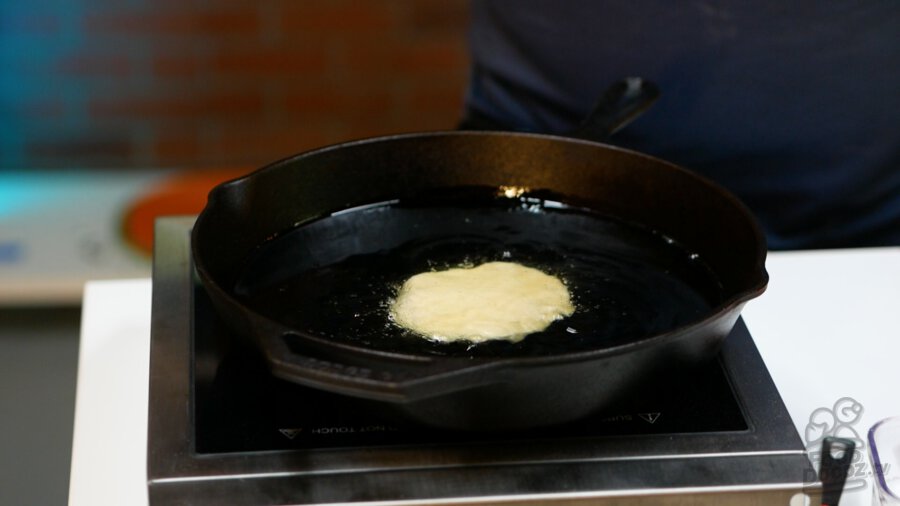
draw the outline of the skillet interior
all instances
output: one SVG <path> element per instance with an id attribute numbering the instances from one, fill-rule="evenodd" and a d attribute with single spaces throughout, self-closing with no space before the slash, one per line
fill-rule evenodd
<path id="1" fill-rule="evenodd" d="M 267 242 L 251 255 L 236 283 L 235 293 L 244 304 L 269 318 L 333 342 L 403 354 L 451 356 L 535 356 L 573 352 L 620 345 L 674 329 L 700 319 L 722 300 L 722 287 L 712 270 L 695 254 L 671 239 L 643 227 L 585 210 L 564 207 L 564 197 L 541 192 L 508 195 L 491 186 L 428 190 L 415 198 L 352 209 L 299 226 Z M 495 341 L 474 345 L 465 342 L 436 343 L 392 324 L 388 305 L 405 279 L 420 272 L 475 265 L 490 261 L 511 261 L 534 267 L 563 279 L 576 305 L 576 312 L 518 343 Z"/>
<path id="2" fill-rule="evenodd" d="M 324 259 L 352 253 L 371 253 L 395 247 L 416 259 L 408 270 L 425 270 L 408 239 L 424 239 L 412 228 L 394 220 L 347 219 L 355 212 L 336 217 L 329 214 L 359 205 L 388 201 L 425 202 L 440 188 L 495 188 L 507 186 L 546 191 L 575 208 L 587 208 L 600 215 L 617 217 L 613 223 L 636 223 L 655 232 L 635 241 L 626 240 L 633 255 L 643 250 L 657 252 L 663 237 L 673 239 L 679 256 L 697 254 L 714 274 L 712 283 L 721 289 L 710 296 L 709 280 L 694 284 L 695 273 L 686 275 L 689 290 L 699 294 L 701 311 L 692 303 L 686 320 L 668 320 L 665 325 L 632 333 L 610 332 L 587 347 L 604 348 L 655 333 L 664 333 L 679 325 L 701 322 L 709 315 L 759 294 L 765 286 L 765 244 L 749 212 L 731 195 L 706 180 L 673 165 L 643 155 L 598 144 L 546 136 L 499 133 L 452 132 L 403 136 L 352 143 L 316 151 L 277 163 L 247 177 L 222 186 L 214 191 L 194 230 L 194 259 L 203 283 L 222 309 L 240 313 L 229 318 L 253 325 L 262 319 L 275 322 L 278 329 L 330 340 L 329 328 L 312 328 L 285 303 L 272 298 L 271 286 L 320 294 L 323 285 L 308 280 L 291 288 L 282 284 L 305 270 L 302 252 L 321 246 Z M 573 253 L 553 246 L 553 235 L 571 229 L 537 221 L 523 228 L 540 232 L 538 251 L 515 247 L 516 260 L 556 270 L 570 283 L 579 283 L 579 275 L 560 267 Z M 363 350 L 380 349 L 407 354 L 459 354 L 473 351 L 443 347 L 439 351 L 426 341 L 409 339 L 389 328 L 390 338 L 379 343 L 337 337 Z M 491 217 L 480 230 L 465 230 L 478 245 L 476 256 L 488 257 L 508 250 L 494 241 L 498 221 Z M 549 351 L 543 346 L 486 347 L 477 352 L 485 354 L 539 354 Z M 454 262 L 452 252 L 460 254 L 458 242 L 441 250 L 434 262 Z M 584 334 L 552 352 L 566 353 L 584 348 Z M 385 265 L 375 261 L 368 272 L 386 273 Z M 373 281 L 387 288 L 397 280 L 389 277 Z M 530 219 L 541 214 L 521 213 L 517 218 Z M 375 234 L 377 241 L 364 241 L 366 234 Z M 372 225 L 388 222 L 389 231 Z M 657 242 L 646 249 L 648 237 Z"/>

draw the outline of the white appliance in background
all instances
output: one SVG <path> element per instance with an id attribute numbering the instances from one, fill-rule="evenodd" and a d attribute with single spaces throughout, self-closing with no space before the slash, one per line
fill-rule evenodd
<path id="1" fill-rule="evenodd" d="M 123 214 L 134 200 L 173 172 L 169 170 L 86 170 L 69 169 L 0 172 L 0 307 L 24 306 L 77 305 L 81 303 L 84 284 L 87 280 L 148 277 L 150 273 L 150 257 L 127 243 L 123 231 Z"/>
<path id="2" fill-rule="evenodd" d="M 187 170 L 159 169 L 82 169 L 48 170 L 37 169 L 0 172 L 0 307 L 66 305 L 80 305 L 85 282 L 89 280 L 143 278 L 150 275 L 150 249 L 154 217 L 166 214 L 197 214 L 206 202 L 206 194 L 213 185 L 248 172 L 246 168 L 227 167 L 223 168 Z"/>

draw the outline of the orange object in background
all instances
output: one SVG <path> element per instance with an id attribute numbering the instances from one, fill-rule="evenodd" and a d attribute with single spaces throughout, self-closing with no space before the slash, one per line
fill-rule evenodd
<path id="1" fill-rule="evenodd" d="M 245 175 L 253 169 L 246 168 L 231 168 L 229 169 L 195 169 L 177 173 L 151 188 L 126 209 L 123 218 L 123 233 L 127 242 L 146 255 L 152 255 L 154 222 L 158 216 L 195 215 L 202 211 L 206 203 L 208 194 L 211 189 L 222 182 Z"/>

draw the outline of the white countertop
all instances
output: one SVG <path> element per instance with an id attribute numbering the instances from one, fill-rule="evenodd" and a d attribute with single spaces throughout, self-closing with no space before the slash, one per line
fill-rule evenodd
<path id="1" fill-rule="evenodd" d="M 767 292 L 747 305 L 743 316 L 802 438 L 811 420 L 821 425 L 839 400 L 844 403 L 856 402 L 863 408 L 860 419 L 844 425 L 840 436 L 857 434 L 864 440 L 869 427 L 885 417 L 900 415 L 900 402 L 895 394 L 900 382 L 898 320 L 900 302 L 900 248 L 770 253 L 767 265 L 771 278 Z M 85 291 L 80 352 L 69 504 L 73 506 L 138 505 L 147 503 L 146 472 L 146 449 L 151 283 L 145 279 L 89 282 Z M 844 492 L 842 506 L 871 505 L 871 476 L 854 479 L 855 489 Z M 871 471 L 866 458 L 861 472 Z"/>

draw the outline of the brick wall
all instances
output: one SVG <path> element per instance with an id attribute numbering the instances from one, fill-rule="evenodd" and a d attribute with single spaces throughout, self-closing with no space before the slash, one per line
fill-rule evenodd
<path id="1" fill-rule="evenodd" d="M 399 132 L 453 128 L 460 115 L 467 71 L 465 32 L 467 20 L 467 0 L 296 0 L 266 1 L 134 0 L 115 2 L 96 0 L 47 0 L 40 2 L 4 2 L 0 16 L 0 168 L 62 167 L 255 166 L 310 148 L 355 138 Z"/>

